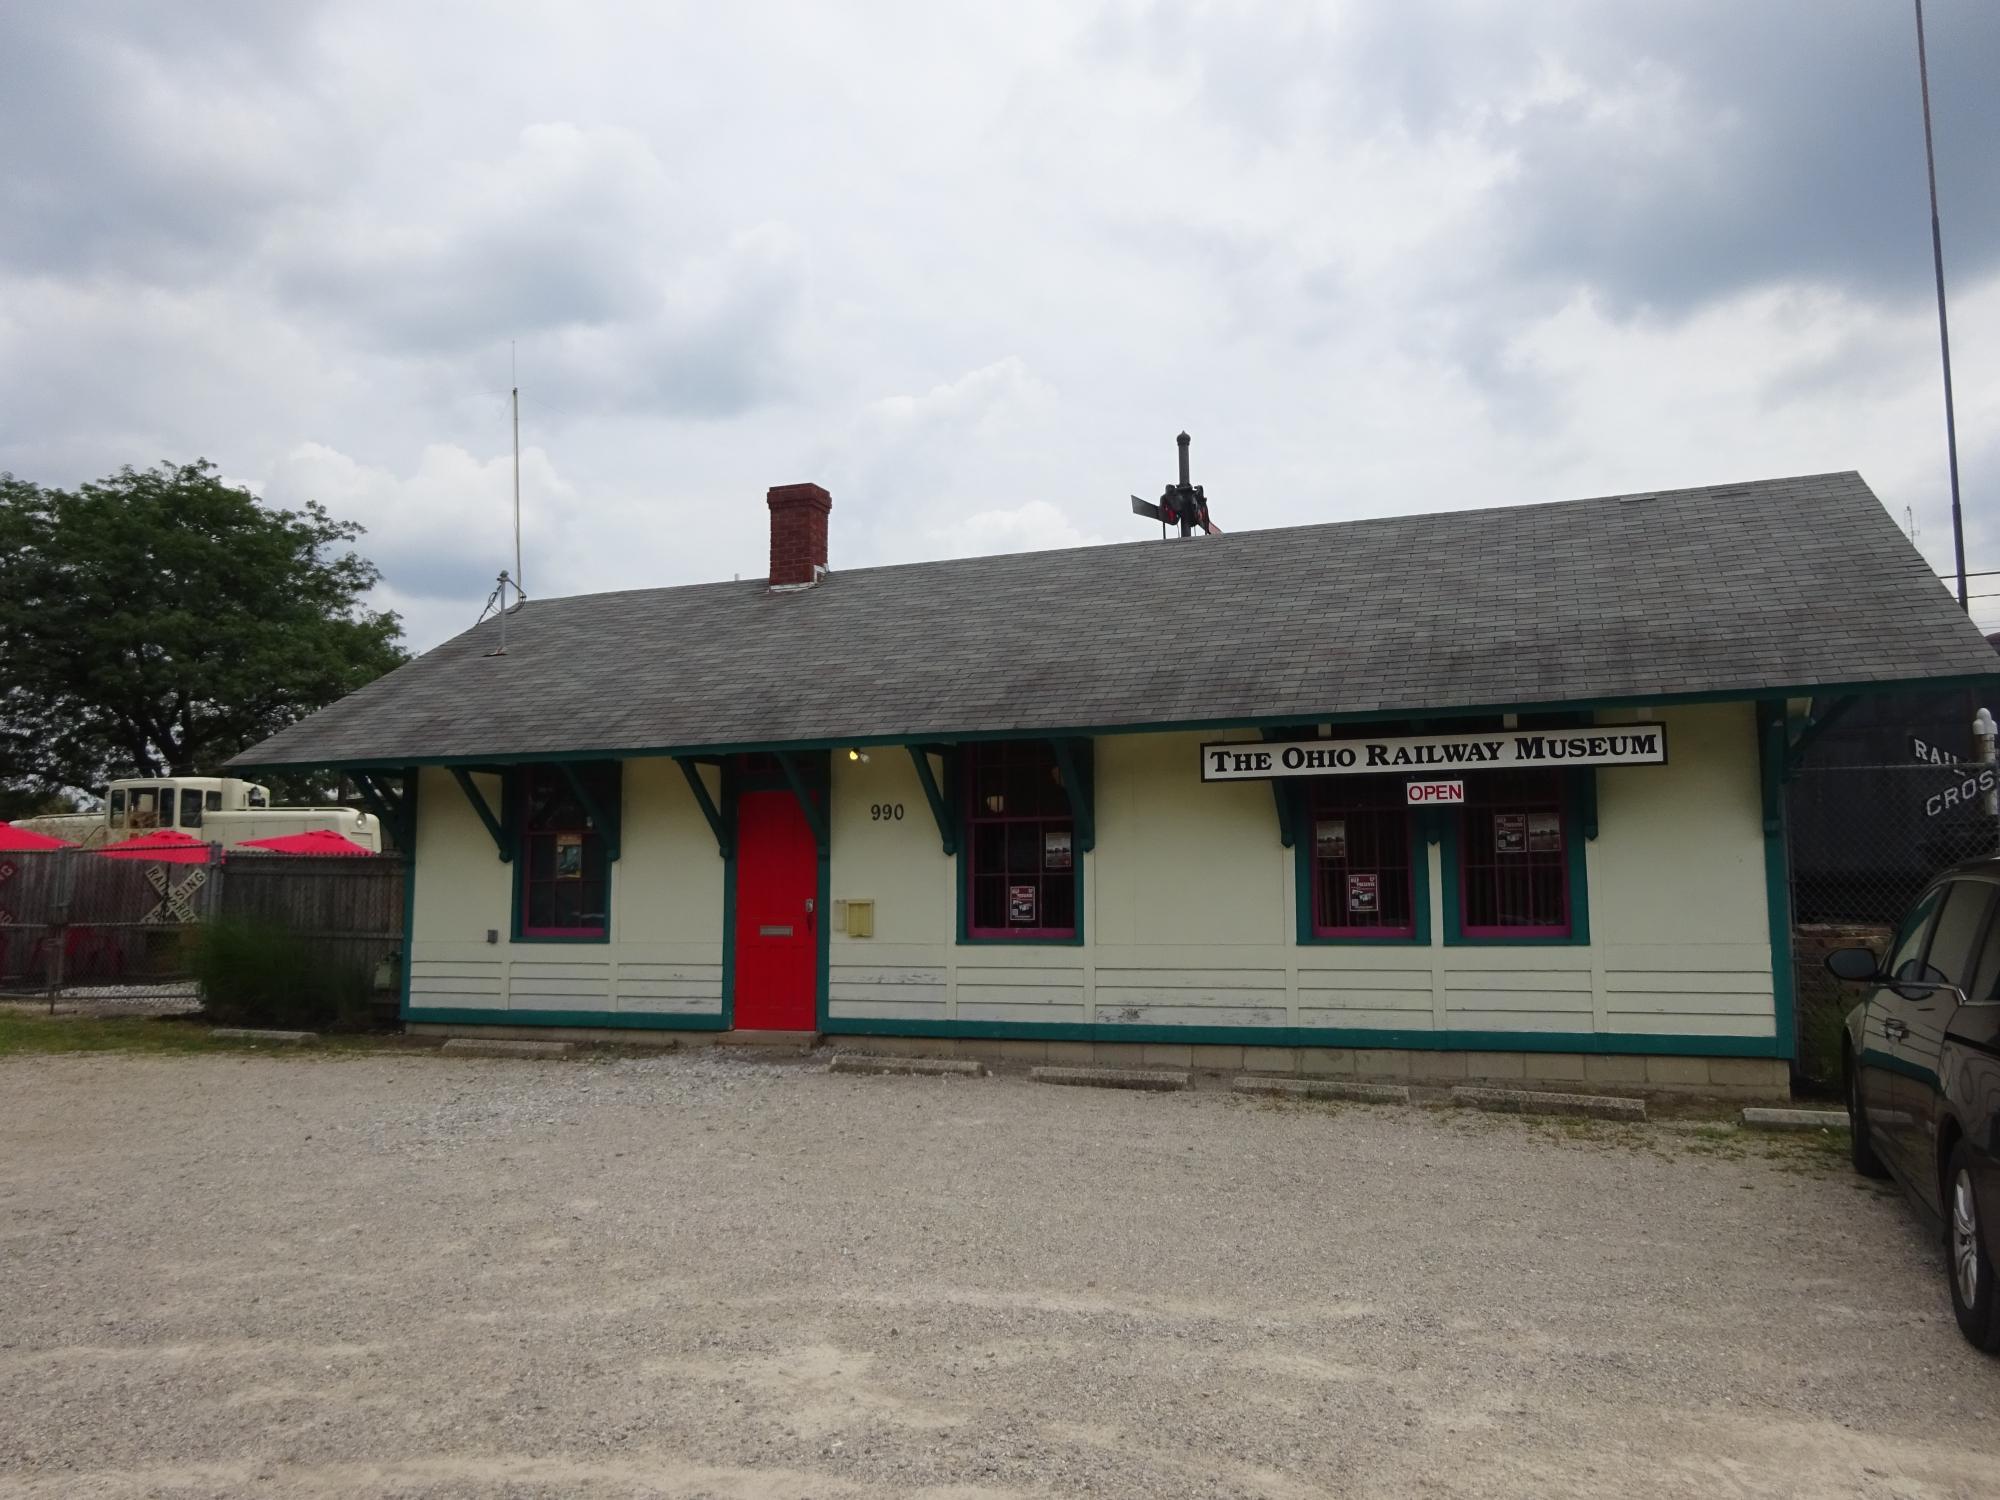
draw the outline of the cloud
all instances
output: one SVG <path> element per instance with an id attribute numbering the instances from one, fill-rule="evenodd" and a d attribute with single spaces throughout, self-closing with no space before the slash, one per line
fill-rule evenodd
<path id="1" fill-rule="evenodd" d="M 0 8 L 0 193 L 0 466 L 52 484 L 204 454 L 278 503 L 315 496 L 372 527 L 365 544 L 421 644 L 466 622 L 510 559 L 510 352 L 519 360 L 530 586 L 538 595 L 762 574 L 768 485 L 813 479 L 834 491 L 833 566 L 1148 535 L 1127 504 L 1171 478 L 1179 429 L 1225 529 L 1858 466 L 1939 563 L 1950 553 L 1919 123 L 1907 10 L 1802 0 L 1625 7 L 1558 0 L 1200 6 L 1031 0 L 991 12 L 961 8 L 483 6 L 470 49 L 467 11 L 370 0 L 164 8 L 91 3 Z M 1974 566 L 2000 566 L 1981 502 L 2000 472 L 2000 99 L 1982 72 L 2000 48 L 2000 7 L 1946 2 L 1929 13 L 1964 478 Z"/>

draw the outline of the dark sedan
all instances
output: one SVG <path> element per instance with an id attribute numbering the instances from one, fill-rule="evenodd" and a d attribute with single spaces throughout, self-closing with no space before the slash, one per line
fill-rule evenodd
<path id="1" fill-rule="evenodd" d="M 1955 1314 L 1964 1336 L 1983 1351 L 2000 1352 L 2000 1287 L 1995 1286 L 1994 1245 L 2000 1234 L 2000 857 L 1960 867 L 1935 880 L 1915 901 L 1894 938 L 1885 962 L 1862 947 L 1838 950 L 1826 962 L 1838 978 L 1870 984 L 1868 998 L 1848 1015 L 1843 1053 L 1854 1166 L 1866 1176 L 1894 1176 L 1924 1216 L 1941 1230 Z"/>

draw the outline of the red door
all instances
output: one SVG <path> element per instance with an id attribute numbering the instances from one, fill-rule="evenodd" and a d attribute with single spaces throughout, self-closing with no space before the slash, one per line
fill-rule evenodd
<path id="1" fill-rule="evenodd" d="M 737 802 L 734 1025 L 740 1029 L 811 1031 L 816 1029 L 817 929 L 817 856 L 813 834 L 790 790 L 743 792 Z"/>

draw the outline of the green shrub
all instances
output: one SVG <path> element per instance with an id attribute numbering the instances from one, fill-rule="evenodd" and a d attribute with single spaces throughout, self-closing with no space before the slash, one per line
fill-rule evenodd
<path id="1" fill-rule="evenodd" d="M 363 1023 L 368 1017 L 372 976 L 364 969 L 325 962 L 307 943 L 283 928 L 263 923 L 223 920 L 204 925 L 196 937 L 193 960 L 206 1014 L 219 1024 L 306 1030 Z"/>

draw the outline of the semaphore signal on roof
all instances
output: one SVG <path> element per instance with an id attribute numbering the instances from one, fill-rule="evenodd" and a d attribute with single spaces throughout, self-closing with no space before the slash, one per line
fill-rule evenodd
<path id="1" fill-rule="evenodd" d="M 1190 536 L 1197 525 L 1207 534 L 1220 535 L 1220 529 L 1210 519 L 1203 488 L 1190 483 L 1189 452 L 1192 438 L 1184 431 L 1177 436 L 1179 454 L 1179 483 L 1167 485 L 1158 504 L 1148 502 L 1135 495 L 1131 497 L 1132 512 L 1161 521 L 1163 538 L 1169 526 L 1179 525 L 1181 537 Z"/>

